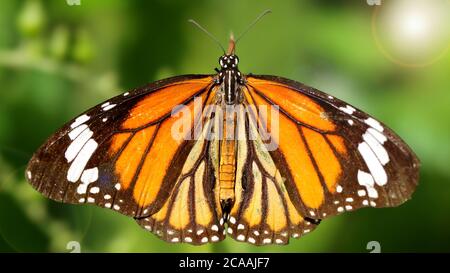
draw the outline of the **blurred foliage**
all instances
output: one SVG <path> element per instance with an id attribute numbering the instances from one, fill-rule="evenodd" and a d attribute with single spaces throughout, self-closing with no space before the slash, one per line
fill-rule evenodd
<path id="1" fill-rule="evenodd" d="M 66 245 L 69 241 L 79 241 L 83 252 L 365 252 L 368 241 L 379 241 L 383 252 L 450 251 L 450 121 L 450 57 L 448 53 L 425 67 L 407 67 L 389 61 L 376 46 L 371 28 L 373 8 L 364 1 L 270 1 L 266 0 L 254 1 L 162 1 L 79 0 L 81 5 L 68 5 L 66 1 L 2 0 L 0 12 L 0 251 L 67 252 Z M 86 109 L 128 89 L 168 76 L 192 73 L 212 73 L 221 52 L 206 36 L 186 22 L 188 18 L 195 18 L 225 43 L 231 30 L 238 34 L 262 11 L 269 8 L 274 12 L 258 24 L 238 45 L 237 52 L 241 59 L 240 71 L 284 76 L 321 89 L 367 111 L 386 123 L 405 139 L 422 160 L 420 185 L 411 200 L 398 208 L 382 209 L 363 209 L 324 221 L 316 231 L 285 246 L 256 247 L 228 239 L 221 243 L 195 247 L 184 244 L 168 244 L 142 229 L 131 219 L 101 208 L 60 204 L 46 199 L 32 189 L 24 179 L 24 168 L 32 154 L 45 139 L 68 120 Z"/>

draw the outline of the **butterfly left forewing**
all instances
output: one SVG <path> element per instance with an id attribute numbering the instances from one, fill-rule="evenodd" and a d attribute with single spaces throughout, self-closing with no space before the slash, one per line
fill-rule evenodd
<path id="1" fill-rule="evenodd" d="M 171 129 L 176 117 L 171 117 L 172 110 L 176 105 L 183 104 L 179 111 L 185 109 L 193 112 L 195 98 L 203 98 L 204 103 L 211 90 L 212 77 L 191 75 L 176 77 L 153 83 L 141 88 L 127 92 L 91 109 L 65 125 L 37 150 L 26 169 L 26 177 L 35 188 L 49 198 L 66 203 L 91 203 L 116 210 L 123 214 L 135 217 L 156 212 L 164 203 L 174 183 L 171 177 L 177 174 L 177 165 L 183 160 L 183 156 L 189 148 L 188 141 L 172 138 Z M 192 119 L 191 124 L 196 122 Z"/>

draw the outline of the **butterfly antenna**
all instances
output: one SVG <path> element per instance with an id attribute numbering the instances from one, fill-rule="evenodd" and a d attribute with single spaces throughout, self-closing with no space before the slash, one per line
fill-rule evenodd
<path id="1" fill-rule="evenodd" d="M 252 27 L 257 23 L 266 15 L 272 12 L 269 8 L 268 10 L 266 10 L 259 15 L 247 28 L 235 41 L 236 44 Z"/>
<path id="2" fill-rule="evenodd" d="M 234 35 L 231 31 L 230 35 L 230 39 L 229 46 L 227 51 L 227 55 L 231 55 L 235 53 L 235 45 L 236 43 L 234 37 Z"/>
<path id="3" fill-rule="evenodd" d="M 187 21 L 193 24 L 206 34 L 215 42 L 216 42 L 224 53 L 225 55 L 225 49 L 222 45 L 219 40 L 203 27 L 197 22 L 195 20 L 191 19 L 190 19 Z"/>

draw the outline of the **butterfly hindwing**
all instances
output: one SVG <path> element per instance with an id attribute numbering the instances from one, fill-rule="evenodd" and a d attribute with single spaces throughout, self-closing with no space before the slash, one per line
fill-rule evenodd
<path id="1" fill-rule="evenodd" d="M 270 154 L 257 128 L 257 118 L 258 114 L 251 105 L 247 105 L 245 114 L 242 110 L 240 115 L 243 122 L 239 122 L 239 131 L 245 131 L 244 137 L 239 140 L 237 175 L 235 189 L 236 199 L 228 220 L 228 235 L 239 241 L 245 241 L 254 245 L 275 244 L 287 244 L 290 237 L 297 238 L 313 230 L 318 223 L 307 219 L 294 207 L 281 175 Z"/>
<path id="2" fill-rule="evenodd" d="M 146 229 L 153 232 L 168 242 L 183 242 L 197 245 L 212 242 L 217 242 L 225 239 L 223 215 L 220 206 L 218 191 L 218 184 L 216 183 L 217 157 L 211 156 L 212 155 L 218 154 L 218 146 L 216 141 L 210 137 L 217 134 L 219 127 L 218 116 L 214 116 L 214 111 L 205 110 L 203 115 L 206 115 L 201 133 L 196 139 L 191 141 L 191 147 L 187 153 L 187 158 L 181 168 L 181 172 L 176 180 L 176 183 L 165 203 L 160 210 L 147 217 L 137 219 L 137 222 Z"/>

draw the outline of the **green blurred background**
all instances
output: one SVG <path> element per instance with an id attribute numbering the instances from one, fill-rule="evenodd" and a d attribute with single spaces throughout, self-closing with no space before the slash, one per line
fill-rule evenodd
<path id="1" fill-rule="evenodd" d="M 67 252 L 68 241 L 80 241 L 82 252 L 370 252 L 366 248 L 368 241 L 379 241 L 382 252 L 450 251 L 450 107 L 449 0 L 382 1 L 380 6 L 373 5 L 379 0 L 343 1 L 269 1 L 265 0 L 251 1 L 139 1 L 83 0 L 77 5 L 77 0 L 39 1 L 2 0 L 0 4 L 0 252 Z M 91 206 L 78 206 L 61 204 L 48 200 L 32 189 L 24 179 L 24 168 L 32 154 L 44 140 L 64 123 L 84 110 L 126 90 L 168 76 L 191 73 L 212 73 L 221 52 L 207 37 L 186 21 L 191 18 L 198 20 L 226 44 L 231 29 L 238 35 L 260 12 L 269 8 L 273 11 L 243 38 L 237 47 L 241 71 L 247 73 L 280 75 L 308 84 L 340 98 L 370 113 L 390 126 L 412 147 L 422 161 L 420 184 L 411 200 L 398 208 L 364 209 L 323 221 L 316 231 L 285 246 L 256 247 L 228 239 L 220 243 L 196 247 L 184 244 L 168 244 L 140 228 L 133 220 L 112 211 Z"/>

